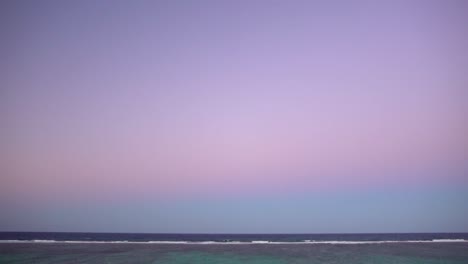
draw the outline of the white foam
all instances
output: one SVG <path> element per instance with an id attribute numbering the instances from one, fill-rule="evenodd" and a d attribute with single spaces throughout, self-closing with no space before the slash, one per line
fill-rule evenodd
<path id="1" fill-rule="evenodd" d="M 270 243 L 270 241 L 258 240 L 254 240 L 256 241 L 252 241 L 251 243 L 256 244 L 265 244 Z"/>
<path id="2" fill-rule="evenodd" d="M 32 242 L 39 243 L 53 243 L 57 241 L 53 240 L 32 240 Z"/>
<path id="3" fill-rule="evenodd" d="M 467 242 L 467 240 L 463 239 L 434 239 L 431 241 L 436 242 Z"/>
<path id="4" fill-rule="evenodd" d="M 187 241 L 149 241 L 145 243 L 158 244 L 186 244 L 190 242 Z"/>
<path id="5" fill-rule="evenodd" d="M 468 242 L 468 240 L 460 239 L 436 239 L 432 240 L 403 240 L 405 241 L 397 240 L 373 241 L 309 241 L 311 240 L 302 242 L 308 244 L 377 244 L 398 243 L 429 243 L 450 242 Z"/>
<path id="6" fill-rule="evenodd" d="M 399 243 L 449 243 L 453 242 L 457 243 L 464 242 L 468 242 L 468 240 L 462 239 L 433 239 L 431 240 L 406 240 L 402 241 L 398 240 L 374 241 L 322 241 L 308 240 L 293 242 L 281 241 L 277 241 L 255 240 L 250 242 L 234 241 L 218 242 L 220 241 L 130 241 L 126 240 L 120 241 L 71 241 L 43 240 L 0 240 L 0 243 L 73 243 L 96 244 L 166 244 L 187 244 L 210 245 L 214 244 L 225 245 L 239 244 L 243 245 L 248 244 L 376 244 Z"/>
<path id="7" fill-rule="evenodd" d="M 224 242 L 209 241 L 199 241 L 201 242 L 196 242 L 194 243 L 201 244 L 211 244 L 222 243 Z"/>

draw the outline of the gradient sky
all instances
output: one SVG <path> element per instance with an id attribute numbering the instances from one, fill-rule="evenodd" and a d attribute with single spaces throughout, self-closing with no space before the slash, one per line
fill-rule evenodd
<path id="1" fill-rule="evenodd" d="M 190 232 L 227 233 L 419 232 L 468 231 L 468 3 L 463 1 L 218 1 L 1 1 L 0 6 L 0 231 Z"/>

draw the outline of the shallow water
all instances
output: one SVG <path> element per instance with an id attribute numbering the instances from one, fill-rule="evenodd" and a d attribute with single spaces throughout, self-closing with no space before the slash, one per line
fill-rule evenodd
<path id="1" fill-rule="evenodd" d="M 468 242 L 460 243 L 394 243 L 372 244 L 253 244 L 124 244 L 101 243 L 103 244 L 82 243 L 0 243 L 0 263 L 156 263 L 173 264 L 214 263 L 232 264 L 239 263 L 268 263 L 272 264 L 293 263 L 332 263 L 336 264 L 343 263 L 351 264 L 356 263 L 400 263 L 405 264 L 422 263 L 455 264 L 468 263 Z"/>

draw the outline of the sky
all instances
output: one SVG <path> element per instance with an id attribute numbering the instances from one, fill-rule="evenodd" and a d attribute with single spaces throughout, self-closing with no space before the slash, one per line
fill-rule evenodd
<path id="1" fill-rule="evenodd" d="M 0 231 L 154 232 L 161 233 L 354 233 L 371 232 L 468 232 L 468 5 L 466 1 L 275 1 L 211 1 L 207 0 L 145 1 L 94 0 L 74 1 L 7 1 L 0 2 Z"/>

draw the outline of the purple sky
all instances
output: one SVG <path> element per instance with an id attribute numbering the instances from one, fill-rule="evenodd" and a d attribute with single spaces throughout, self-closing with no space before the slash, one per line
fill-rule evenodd
<path id="1" fill-rule="evenodd" d="M 409 232 L 468 231 L 468 96 L 468 4 L 463 1 L 235 1 L 1 1 L 0 6 L 0 86 L 0 212 L 0 230 L 159 232 Z M 256 227 L 251 221 L 269 224 Z"/>

